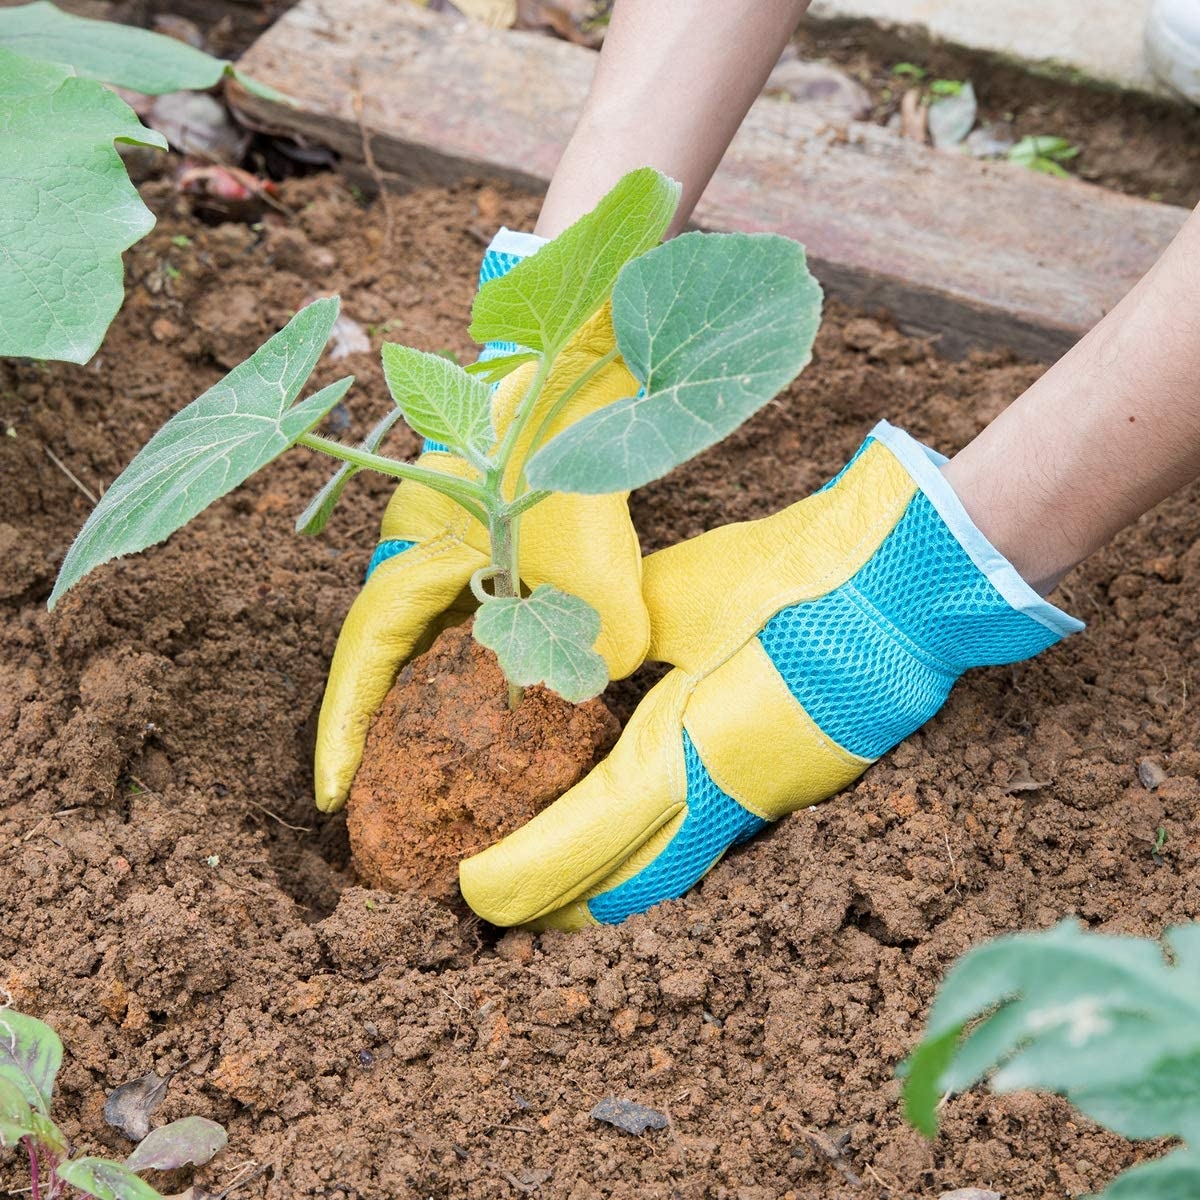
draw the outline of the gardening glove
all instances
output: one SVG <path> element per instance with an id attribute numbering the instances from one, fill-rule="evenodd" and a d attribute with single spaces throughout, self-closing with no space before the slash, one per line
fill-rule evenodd
<path id="1" fill-rule="evenodd" d="M 788 813 L 833 795 L 938 711 L 958 676 L 969 667 L 1010 663 L 1032 656 L 1083 625 L 1038 596 L 979 531 L 938 469 L 945 459 L 885 422 L 878 425 L 847 467 L 818 493 L 766 519 L 723 527 L 647 558 L 644 589 L 653 627 L 650 656 L 676 666 L 642 701 L 610 756 L 573 789 L 515 833 L 460 865 L 461 890 L 474 911 L 494 924 L 565 928 L 618 921 L 689 890 L 727 850 Z"/>
<path id="2" fill-rule="evenodd" d="M 488 531 L 453 501 L 423 485 L 406 480 L 399 485 L 383 516 L 380 540 L 368 568 L 367 580 L 344 621 L 332 662 L 318 726 L 315 760 L 315 800 L 322 811 L 334 811 L 343 806 L 360 761 L 369 723 L 391 687 L 402 664 L 426 648 L 443 629 L 466 619 L 477 605 L 468 583 L 476 570 L 490 563 Z M 526 512 L 521 519 L 520 575 L 529 589 L 546 582 L 581 597 L 599 611 L 602 627 L 596 646 L 613 678 L 624 677 L 642 663 L 649 641 L 649 619 L 641 592 L 642 558 L 624 493 L 599 496 L 555 495 Z M 615 344 L 607 305 L 583 326 L 558 357 L 539 398 L 539 411 L 548 411 L 562 391 Z M 601 406 L 637 392 L 637 382 L 618 358 L 581 388 L 550 426 L 548 437 Z M 536 366 L 530 362 L 503 379 L 493 395 L 493 425 L 499 441 L 531 381 Z M 483 260 L 481 283 L 504 273 L 541 240 L 502 230 Z M 474 471 L 465 460 L 428 441 L 418 462 L 441 472 L 469 478 Z M 481 358 L 516 352 L 515 344 L 491 344 Z M 541 423 L 536 412 L 527 427 L 531 438 Z"/>

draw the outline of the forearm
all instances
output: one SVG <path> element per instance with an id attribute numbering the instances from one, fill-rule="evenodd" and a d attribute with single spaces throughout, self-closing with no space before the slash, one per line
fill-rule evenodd
<path id="1" fill-rule="evenodd" d="M 1032 585 L 1046 593 L 1070 569 L 1159 501 L 1200 474 L 1200 212 L 1198 208 L 1154 267 L 1108 315 L 944 468 L 944 473 L 978 526 Z"/>
<path id="2" fill-rule="evenodd" d="M 594 206 L 622 175 L 637 167 L 651 166 L 683 183 L 683 197 L 670 234 L 682 228 L 810 0 L 756 0 L 752 3 L 732 3 L 728 0 L 617 0 L 593 83 L 579 121 L 555 173 L 536 227 L 536 233 L 551 238 Z"/>

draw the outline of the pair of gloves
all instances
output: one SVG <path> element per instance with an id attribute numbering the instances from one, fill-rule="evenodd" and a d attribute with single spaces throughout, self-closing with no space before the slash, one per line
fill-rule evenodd
<path id="1" fill-rule="evenodd" d="M 730 848 L 787 814 L 833 795 L 938 711 L 958 676 L 969 667 L 1013 662 L 1032 656 L 1083 625 L 1041 598 L 977 530 L 939 469 L 944 458 L 882 421 L 843 470 L 816 494 L 766 519 L 726 526 L 642 559 L 624 495 L 555 495 L 524 516 L 520 573 L 529 588 L 548 582 L 582 597 L 601 613 L 598 649 L 616 679 L 652 658 L 675 667 L 641 702 L 613 751 L 591 774 L 521 829 L 460 865 L 461 890 L 475 913 L 496 924 L 572 929 L 620 920 L 688 891 Z M 489 559 L 486 531 L 451 501 L 406 480 L 387 508 L 366 584 L 349 612 L 335 653 L 318 731 L 316 785 L 318 807 L 331 812 L 345 803 L 370 721 L 403 663 L 474 608 L 468 581 Z M 559 419 L 561 427 L 637 389 L 619 358 L 580 391 Z M 481 282 L 502 273 L 536 248 L 536 239 L 504 230 L 485 256 Z M 568 353 L 590 363 L 612 347 L 612 326 L 603 310 L 578 335 Z M 494 402 L 499 431 L 528 384 L 527 366 L 500 383 Z M 445 471 L 467 466 L 429 443 L 423 459 Z M 551 378 L 541 401 L 549 408 L 557 395 Z"/>

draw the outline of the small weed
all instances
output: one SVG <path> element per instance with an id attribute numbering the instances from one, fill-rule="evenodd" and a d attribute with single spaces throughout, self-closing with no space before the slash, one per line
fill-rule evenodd
<path id="1" fill-rule="evenodd" d="M 192 240 L 188 235 L 182 234 L 171 237 L 171 244 L 179 248 L 186 248 L 191 246 Z"/>
<path id="2" fill-rule="evenodd" d="M 930 93 L 935 96 L 955 96 L 961 93 L 965 85 L 963 81 L 942 78 L 932 79 L 928 86 Z"/>
<path id="3" fill-rule="evenodd" d="M 894 65 L 890 71 L 893 75 L 912 79 L 918 81 L 923 80 L 928 74 L 927 70 L 911 62 L 901 62 Z"/>
<path id="4" fill-rule="evenodd" d="M 1155 840 L 1153 846 L 1153 852 L 1156 856 L 1160 855 L 1167 841 L 1168 836 L 1166 828 L 1161 826 L 1157 828 Z"/>
<path id="5" fill-rule="evenodd" d="M 182 271 L 177 267 L 169 262 L 163 265 L 166 275 L 173 280 L 178 280 L 182 275 Z"/>
<path id="6" fill-rule="evenodd" d="M 1064 138 L 1056 136 L 1027 136 L 1010 148 L 1007 160 L 1040 172 L 1067 179 L 1070 175 L 1061 164 L 1075 158 L 1081 149 Z"/>
<path id="7" fill-rule="evenodd" d="M 75 1193 L 98 1200 L 156 1200 L 162 1195 L 143 1180 L 138 1172 L 146 1170 L 173 1170 L 188 1163 L 204 1165 L 226 1145 L 227 1137 L 222 1126 L 198 1115 L 184 1118 L 150 1131 L 123 1162 L 88 1155 L 72 1156 L 72 1146 L 50 1115 L 55 1078 L 62 1061 L 63 1045 L 53 1029 L 38 1019 L 0 1007 L 0 1150 L 23 1148 L 30 1162 L 30 1200 L 63 1200 Z"/>

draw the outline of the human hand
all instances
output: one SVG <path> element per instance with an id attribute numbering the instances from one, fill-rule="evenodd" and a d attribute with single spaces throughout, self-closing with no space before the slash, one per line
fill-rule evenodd
<path id="1" fill-rule="evenodd" d="M 361 758 L 368 725 L 405 661 L 429 646 L 443 629 L 466 619 L 477 606 L 469 585 L 473 573 L 490 562 L 488 530 L 450 499 L 416 482 L 400 483 L 383 517 L 380 540 L 368 570 L 368 578 L 343 623 L 331 666 L 318 726 L 315 761 L 315 800 L 322 811 L 335 811 L 344 805 Z M 584 599 L 599 612 L 602 627 L 596 646 L 614 679 L 628 674 L 642 662 L 649 642 L 649 620 L 641 593 L 642 561 L 639 543 L 628 514 L 626 493 L 595 496 L 556 494 L 530 510 L 522 517 L 521 578 L 530 589 L 547 582 Z M 557 357 L 527 428 L 536 431 L 563 391 L 615 345 L 607 306 L 585 324 Z M 637 391 L 637 384 L 619 358 L 591 376 L 543 431 L 547 438 L 596 409 Z M 535 368 L 527 363 L 500 382 L 493 397 L 493 428 L 502 439 Z M 467 476 L 472 470 L 466 461 L 428 442 L 419 462 L 445 473 Z M 489 251 L 480 277 L 483 283 L 513 266 L 520 256 Z"/>
<path id="2" fill-rule="evenodd" d="M 653 629 L 649 656 L 676 666 L 643 700 L 610 756 L 577 786 L 518 831 L 460 865 L 461 890 L 474 911 L 494 924 L 569 928 L 616 922 L 690 889 L 728 849 L 782 816 L 835 794 L 938 711 L 958 676 L 969 667 L 1007 663 L 1032 656 L 1083 625 L 1038 596 L 976 529 L 939 469 L 942 459 L 896 428 L 881 422 L 837 479 L 808 498 L 767 519 L 722 527 L 647 558 L 643 588 Z"/>

